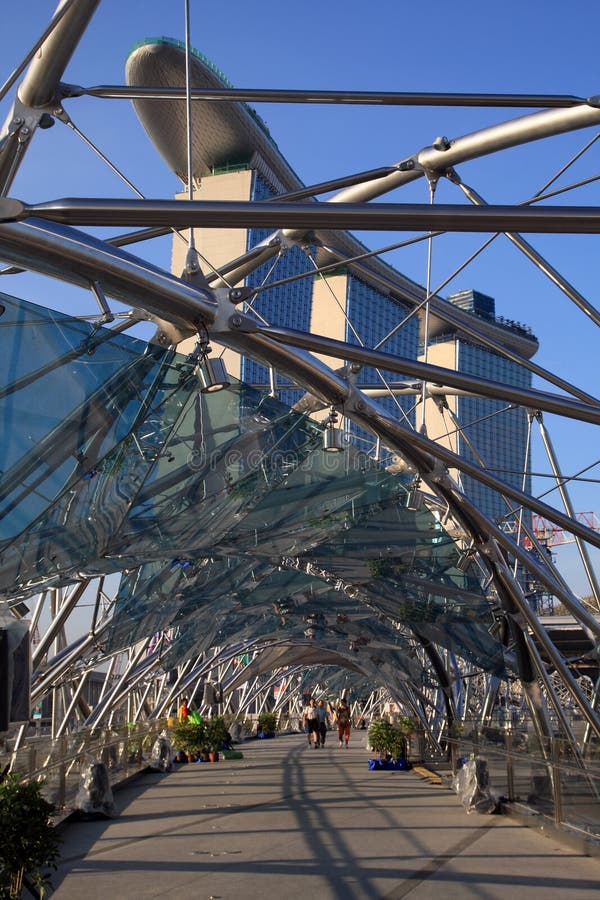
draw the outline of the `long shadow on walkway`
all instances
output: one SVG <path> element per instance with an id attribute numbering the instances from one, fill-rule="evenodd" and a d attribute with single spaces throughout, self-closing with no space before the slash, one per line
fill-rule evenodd
<path id="1" fill-rule="evenodd" d="M 467 815 L 452 791 L 426 783 L 410 772 L 370 772 L 367 767 L 368 752 L 357 743 L 348 750 L 334 746 L 313 752 L 301 736 L 284 736 L 268 742 L 252 742 L 243 746 L 244 760 L 182 766 L 167 775 L 149 774 L 114 796 L 122 814 L 112 821 L 73 823 L 64 827 L 63 863 L 54 879 L 56 900 L 116 898 L 143 893 L 144 897 L 213 898 L 265 897 L 361 900 L 373 898 L 428 900 L 443 893 L 444 900 L 469 897 L 505 900 L 508 888 L 518 888 L 520 900 L 563 896 L 573 900 L 594 897 L 600 888 L 600 864 L 557 847 L 554 842 L 499 816 Z"/>

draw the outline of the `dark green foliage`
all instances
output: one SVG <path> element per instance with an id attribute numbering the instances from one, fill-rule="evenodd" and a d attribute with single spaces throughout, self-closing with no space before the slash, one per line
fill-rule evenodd
<path id="1" fill-rule="evenodd" d="M 367 561 L 367 565 L 369 572 L 374 579 L 390 577 L 393 575 L 394 568 L 392 560 L 385 558 L 379 558 L 377 559 L 371 559 Z"/>
<path id="2" fill-rule="evenodd" d="M 395 760 L 406 757 L 407 741 L 407 731 L 384 720 L 379 720 L 372 723 L 369 729 L 369 744 L 375 752 L 382 756 Z"/>
<path id="3" fill-rule="evenodd" d="M 49 883 L 49 875 L 43 871 L 50 867 L 55 869 L 58 855 L 58 840 L 55 828 L 50 822 L 55 807 L 42 796 L 42 783 L 35 781 L 21 783 L 17 775 L 8 775 L 0 785 L 0 898 L 20 898 L 23 877 L 29 877 L 42 898 Z"/>
<path id="4" fill-rule="evenodd" d="M 220 751 L 223 747 L 223 743 L 227 741 L 228 735 L 227 729 L 223 716 L 217 716 L 206 721 L 206 745 L 209 751 L 216 752 Z"/>
<path id="5" fill-rule="evenodd" d="M 258 724 L 258 731 L 267 734 L 273 734 L 276 732 L 277 724 L 277 714 L 272 712 L 264 712 L 259 715 Z"/>
<path id="6" fill-rule="evenodd" d="M 173 745 L 177 749 L 182 751 L 187 754 L 199 754 L 207 748 L 207 722 L 203 721 L 196 723 L 189 721 L 177 723 L 172 730 Z"/>
<path id="7" fill-rule="evenodd" d="M 414 719 L 409 716 L 405 715 L 400 717 L 397 723 L 397 726 L 402 733 L 407 736 L 411 735 L 416 729 L 416 724 Z"/>

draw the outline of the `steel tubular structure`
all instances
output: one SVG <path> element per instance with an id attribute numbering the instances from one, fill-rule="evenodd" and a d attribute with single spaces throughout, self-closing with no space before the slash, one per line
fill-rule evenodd
<path id="1" fill-rule="evenodd" d="M 441 752 L 442 737 L 474 711 L 489 724 L 500 684 L 518 683 L 533 730 L 543 746 L 553 736 L 553 718 L 582 768 L 591 744 L 600 741 L 600 716 L 597 706 L 600 623 L 597 610 L 578 597 L 538 542 L 530 550 L 485 514 L 462 486 L 466 479 L 505 498 L 509 511 L 537 513 L 574 536 L 595 607 L 600 607 L 600 589 L 594 566 L 600 535 L 577 518 L 543 415 L 586 427 L 600 426 L 600 400 L 559 373 L 530 361 L 517 338 L 509 347 L 472 316 L 428 290 L 360 260 L 353 271 L 379 285 L 399 305 L 420 317 L 421 335 L 427 349 L 429 316 L 539 379 L 530 389 L 432 364 L 356 343 L 260 321 L 253 303 L 271 288 L 242 283 L 263 265 L 316 246 L 328 267 L 351 257 L 329 232 L 352 230 L 503 233 L 578 308 L 591 328 L 600 324 L 600 315 L 592 303 L 518 233 L 599 234 L 600 207 L 489 204 L 456 173 L 456 167 L 481 157 L 600 124 L 599 99 L 559 95 L 303 91 L 103 85 L 85 88 L 62 82 L 72 56 L 98 5 L 97 0 L 62 2 L 22 80 L 0 135 L 0 256 L 10 267 L 4 274 L 32 271 L 89 291 L 100 310 L 91 339 L 1 387 L 3 399 L 48 372 L 90 355 L 135 322 L 152 321 L 157 329 L 149 344 L 171 351 L 185 338 L 196 337 L 197 348 L 179 363 L 179 380 L 148 388 L 143 379 L 98 426 L 90 410 L 101 407 L 106 386 L 125 378 L 125 369 L 112 372 L 86 396 L 87 449 L 105 463 L 116 422 L 131 402 L 154 422 L 165 415 L 163 444 L 147 449 L 133 431 L 114 437 L 113 453 L 124 443 L 138 454 L 112 460 L 111 476 L 160 458 L 175 459 L 173 436 L 191 447 L 187 469 L 203 464 L 200 441 L 233 428 L 224 420 L 205 433 L 201 397 L 195 407 L 194 434 L 176 432 L 192 372 L 207 362 L 210 340 L 271 370 L 270 394 L 276 394 L 278 373 L 307 395 L 295 408 L 331 409 L 323 433 L 334 437 L 339 415 L 388 450 L 407 479 L 401 483 L 402 509 L 413 510 L 408 499 L 419 489 L 431 530 L 438 526 L 456 542 L 455 558 L 425 578 L 416 549 L 403 587 L 423 617 L 395 615 L 388 597 L 376 591 L 364 572 L 352 576 L 314 548 L 327 537 L 321 533 L 303 553 L 283 552 L 269 520 L 255 527 L 255 568 L 249 576 L 239 561 L 252 553 L 234 545 L 235 524 L 224 529 L 223 547 L 202 544 L 192 562 L 173 540 L 165 554 L 170 576 L 195 577 L 221 555 L 226 559 L 211 585 L 240 563 L 239 582 L 232 577 L 227 615 L 204 598 L 201 585 L 190 620 L 204 612 L 207 624 L 181 658 L 176 655 L 176 615 L 156 634 L 133 630 L 134 640 L 111 644 L 125 580 L 137 566 L 155 564 L 150 550 L 138 561 L 134 526 L 121 546 L 107 537 L 101 560 L 86 570 L 91 551 L 64 576 L 57 566 L 40 590 L 66 591 L 33 651 L 33 702 L 54 695 L 54 738 L 81 727 L 95 730 L 123 718 L 136 723 L 169 715 L 183 691 L 199 697 L 206 682 L 223 685 L 223 698 L 214 704 L 198 702 L 206 714 L 222 710 L 239 719 L 274 704 L 290 720 L 298 717 L 307 669 L 318 675 L 323 692 L 341 692 L 340 670 L 364 687 L 355 708 L 381 712 L 389 702 L 413 715 L 430 746 Z M 535 112 L 421 149 L 392 165 L 284 192 L 268 201 L 196 201 L 193 196 L 191 104 L 249 101 L 266 102 L 537 108 Z M 188 103 L 189 200 L 73 198 L 26 203 L 10 196 L 35 131 L 84 98 Z M 443 403 L 450 394 L 495 400 L 526 411 L 539 425 L 561 506 L 515 486 L 484 465 L 476 447 L 462 455 L 384 410 L 374 397 L 397 392 Z M 188 265 L 182 278 L 122 248 L 181 228 L 273 228 L 273 232 L 241 256 L 215 267 L 206 277 Z M 259 614 L 277 614 L 281 628 L 267 633 L 251 608 L 250 593 L 283 572 L 306 580 L 298 607 L 326 589 L 355 604 L 350 613 L 337 609 L 325 626 L 314 611 L 304 615 L 304 631 L 287 636 L 289 596 L 266 593 Z M 443 598 L 443 614 L 450 616 L 451 600 L 478 597 L 490 615 L 490 631 L 464 640 L 459 663 L 439 621 L 434 628 L 419 605 L 424 595 Z M 579 629 L 579 651 L 597 680 L 591 700 L 584 689 L 575 653 L 562 651 L 533 608 L 525 586 L 529 579 L 564 608 Z M 59 447 L 54 430 L 16 461 L 1 501 L 45 467 L 64 465 L 77 452 Z M 472 205 L 373 203 L 375 199 L 422 178 L 433 188 L 443 176 L 460 187 Z M 88 635 L 67 638 L 69 621 L 94 579 L 122 572 L 122 582 L 109 592 L 101 581 Z M 13 597 L 3 586 L 1 610 L 17 618 L 21 597 L 33 595 L 32 576 L 24 577 Z M 39 513 L 21 535 L 1 545 L 6 558 L 20 539 L 24 558 L 7 572 L 26 570 L 29 531 L 41 530 Z M 95 667 L 109 665 L 100 695 L 91 707 L 84 698 Z M 121 527 L 140 496 L 122 497 L 116 487 L 110 497 Z M 136 227 L 143 230 L 104 240 L 81 229 L 89 226 Z M 272 489 L 282 490 L 292 466 L 275 480 L 263 458 L 256 468 Z M 506 668 L 480 665 L 493 640 L 506 659 Z M 239 428 L 239 444 L 254 438 L 262 412 Z M 382 386 L 361 384 L 359 375 L 367 367 L 385 375 Z M 114 301 L 130 309 L 126 322 L 99 332 L 114 320 Z M 477 587 L 467 580 L 458 588 L 464 562 L 477 568 Z M 178 477 L 170 471 L 156 505 L 164 504 Z M 549 673 L 559 675 L 569 706 L 562 706 Z M 145 614 L 153 622 L 152 581 L 148 578 Z M 319 649 L 311 641 L 320 627 L 332 643 Z M 51 523 L 58 533 L 71 511 L 68 505 Z M 325 203 L 306 199 L 333 190 L 339 191 Z M 324 524 L 308 513 L 303 526 L 316 529 Z M 572 716 L 584 722 L 583 741 L 572 726 Z M 367 525 L 347 514 L 344 529 Z M 112 506 L 88 517 L 111 520 Z M 202 505 L 193 485 L 185 503 Z M 231 622 L 245 614 L 248 619 L 234 631 Z M 171 530 L 181 510 L 164 519 Z M 383 629 L 387 658 L 377 642 Z M 51 559 L 51 533 L 43 552 Z M 15 753 L 26 739 L 21 728 Z M 76 495 L 75 477 L 65 484 Z M 19 75 L 8 77 L 5 94 Z M 34 621 L 42 620 L 42 599 Z"/>

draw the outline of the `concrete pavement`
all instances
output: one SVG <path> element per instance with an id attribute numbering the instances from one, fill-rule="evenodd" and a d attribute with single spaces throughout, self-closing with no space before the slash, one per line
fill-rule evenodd
<path id="1" fill-rule="evenodd" d="M 546 900 L 550 897 L 587 900 L 600 896 L 600 860 L 583 856 L 505 816 L 467 814 L 452 790 L 426 782 L 412 772 L 368 771 L 364 733 L 353 733 L 350 749 L 338 748 L 336 741 L 320 750 L 309 749 L 302 734 L 242 744 L 244 759 L 178 766 L 171 774 L 147 773 L 114 796 L 120 815 L 112 820 L 67 823 L 63 828 L 63 861 L 53 879 L 56 900 L 115 900 L 135 896 L 184 900 L 263 898 L 334 900 L 400 900 L 505 899 L 510 892 L 518 892 L 519 900 Z"/>

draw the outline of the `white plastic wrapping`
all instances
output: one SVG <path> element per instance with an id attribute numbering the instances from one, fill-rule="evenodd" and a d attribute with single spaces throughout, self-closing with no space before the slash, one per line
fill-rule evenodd
<path id="1" fill-rule="evenodd" d="M 484 814 L 490 814 L 498 811 L 498 799 L 489 785 L 489 775 L 486 758 L 472 755 L 459 769 L 453 780 L 452 785 L 467 813 L 476 812 Z"/>
<path id="2" fill-rule="evenodd" d="M 112 818 L 117 815 L 106 765 L 88 756 L 81 770 L 80 784 L 75 802 L 75 810 L 81 815 L 91 817 L 103 817 Z"/>
<path id="3" fill-rule="evenodd" d="M 156 739 L 152 748 L 149 766 L 153 771 L 168 772 L 172 771 L 173 766 L 172 757 L 172 750 L 170 742 L 165 734 L 161 733 Z"/>

